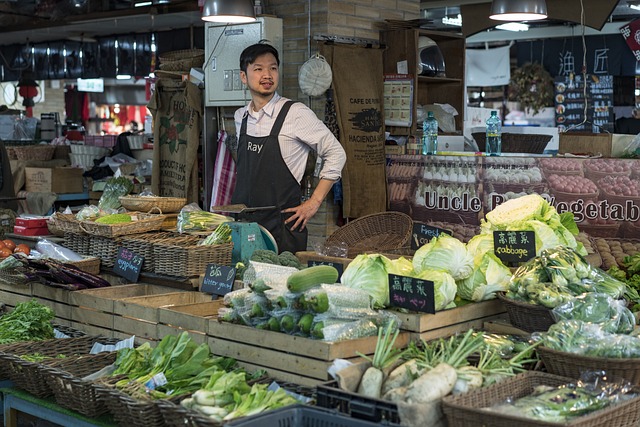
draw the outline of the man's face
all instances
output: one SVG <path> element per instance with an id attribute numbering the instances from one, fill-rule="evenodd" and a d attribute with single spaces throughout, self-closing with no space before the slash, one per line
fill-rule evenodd
<path id="1" fill-rule="evenodd" d="M 252 94 L 258 95 L 263 97 L 272 95 L 276 91 L 279 81 L 279 68 L 275 56 L 269 52 L 256 58 L 255 62 L 248 65 L 246 73 L 241 71 L 240 75 L 243 83 L 247 85 Z"/>

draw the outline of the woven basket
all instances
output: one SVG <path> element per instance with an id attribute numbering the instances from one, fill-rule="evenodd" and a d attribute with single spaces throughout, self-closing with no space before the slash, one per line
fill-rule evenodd
<path id="1" fill-rule="evenodd" d="M 126 210 L 147 212 L 153 209 L 160 209 L 161 212 L 166 213 L 170 213 L 179 212 L 186 203 L 186 198 L 166 197 L 129 196 L 120 196 L 119 201 Z"/>
<path id="2" fill-rule="evenodd" d="M 122 426 L 139 427 L 164 427 L 164 420 L 159 408 L 157 401 L 151 400 L 141 400 L 135 399 L 125 393 L 114 388 L 103 385 L 94 385 L 96 391 L 98 395 L 99 400 L 102 400 L 118 424 Z"/>
<path id="3" fill-rule="evenodd" d="M 482 409 L 503 403 L 509 399 L 516 399 L 532 394 L 537 386 L 548 386 L 555 387 L 573 382 L 573 379 L 536 371 L 529 371 L 487 387 L 473 390 L 469 392 L 445 397 L 442 404 L 443 411 L 447 419 L 449 427 L 475 427 L 480 426 L 503 427 L 534 427 L 547 426 L 551 427 L 566 426 L 593 427 L 613 427 L 636 426 L 640 420 L 640 397 L 634 397 L 617 404 L 575 419 L 566 423 L 553 423 L 534 420 Z"/>
<path id="4" fill-rule="evenodd" d="M 62 245 L 71 250 L 82 256 L 87 256 L 91 253 L 90 246 L 91 236 L 69 232 L 65 232 L 64 235 L 64 240 Z"/>
<path id="5" fill-rule="evenodd" d="M 31 160 L 44 161 L 51 160 L 53 156 L 57 146 L 51 145 L 31 145 L 29 146 L 14 146 L 13 149 L 17 160 Z"/>
<path id="6" fill-rule="evenodd" d="M 615 195 L 610 194 L 603 191 L 600 198 L 608 200 L 609 204 L 617 204 L 622 206 L 626 206 L 627 201 L 633 202 L 636 206 L 640 206 L 640 197 L 623 196 Z"/>
<path id="7" fill-rule="evenodd" d="M 114 265 L 118 250 L 121 245 L 121 240 L 99 236 L 93 236 L 89 242 L 89 251 L 92 255 L 101 259 L 101 264 L 106 268 L 112 268 Z"/>
<path id="8" fill-rule="evenodd" d="M 88 273 L 96 275 L 100 273 L 100 266 L 101 262 L 100 258 L 94 256 L 92 257 L 87 257 L 82 260 L 78 261 L 69 261 L 65 263 L 78 267 L 81 270 Z"/>
<path id="9" fill-rule="evenodd" d="M 582 193 L 584 194 L 576 193 L 570 193 L 558 190 L 551 188 L 551 192 L 555 198 L 557 202 L 571 203 L 578 200 L 585 200 L 583 201 L 590 200 L 597 201 L 599 194 L 599 190 L 594 193 Z"/>
<path id="10" fill-rule="evenodd" d="M 67 371 L 56 368 L 45 367 L 44 369 L 51 378 L 50 385 L 57 403 L 61 406 L 74 411 L 91 418 L 96 418 L 108 412 L 108 409 L 104 401 L 100 399 L 93 382 L 84 379 L 77 375 L 71 374 Z M 83 362 L 89 366 L 86 371 L 96 372 L 113 363 L 116 357 L 116 352 L 109 352 L 90 356 L 85 358 Z"/>
<path id="11" fill-rule="evenodd" d="M 352 258 L 362 253 L 372 251 L 386 251 L 409 246 L 413 224 L 412 218 L 404 213 L 392 211 L 367 215 L 354 220 L 339 228 L 326 239 L 325 246 L 340 245 L 346 245 L 348 249 L 347 257 Z"/>
<path id="12" fill-rule="evenodd" d="M 231 261 L 233 246 L 232 242 L 216 245 L 198 245 L 200 238 L 193 236 L 166 239 L 153 242 L 153 247 L 155 263 L 155 273 L 178 277 L 191 277 L 198 276 L 205 271 L 207 264 L 212 263 L 223 265 L 230 265 Z"/>
<path id="13" fill-rule="evenodd" d="M 188 71 L 192 68 L 202 68 L 205 58 L 204 54 L 184 59 L 165 61 L 161 62 L 159 66 L 160 70 L 167 71 Z"/>
<path id="14" fill-rule="evenodd" d="M 518 153 L 535 153 L 539 154 L 543 153 L 546 146 L 552 138 L 553 135 L 535 134 L 502 133 L 501 138 L 501 152 Z M 486 151 L 486 134 L 482 132 L 471 133 L 473 138 L 476 142 L 480 151 L 482 152 Z"/>
<path id="15" fill-rule="evenodd" d="M 150 272 L 155 271 L 155 260 L 153 246 L 154 242 L 178 236 L 175 232 L 153 232 L 140 234 L 122 238 L 122 246 L 145 258 L 144 259 L 142 270 Z"/>
<path id="16" fill-rule="evenodd" d="M 131 222 L 116 224 L 103 224 L 92 221 L 80 221 L 80 228 L 88 234 L 97 236 L 110 237 L 110 238 L 159 230 L 165 218 L 162 214 L 141 213 L 131 212 L 132 218 L 134 215 L 138 218 Z"/>
<path id="17" fill-rule="evenodd" d="M 40 368 L 45 366 L 54 367 L 64 370 L 74 375 L 81 377 L 96 372 L 90 362 L 85 363 L 84 359 L 89 355 L 91 349 L 96 342 L 104 342 L 108 340 L 103 337 L 93 336 L 63 339 L 56 339 L 27 343 L 3 350 L 0 354 L 0 360 L 9 377 L 17 387 L 27 391 L 37 397 L 48 397 L 54 393 L 50 386 L 51 378 L 48 372 Z M 32 362 L 24 360 L 19 356 L 37 353 L 50 358 L 40 362 Z M 63 354 L 66 358 L 57 358 Z"/>
<path id="18" fill-rule="evenodd" d="M 556 322 L 552 315 L 551 309 L 545 307 L 511 299 L 506 297 L 502 292 L 497 293 L 499 299 L 503 302 L 511 324 L 517 328 L 528 332 L 547 331 L 551 325 L 555 324 Z"/>
<path id="19" fill-rule="evenodd" d="M 201 56 L 204 56 L 205 52 L 203 49 L 185 49 L 183 50 L 178 50 L 162 53 L 159 57 L 160 62 L 165 62 L 176 61 L 193 58 L 197 58 Z"/>
<path id="20" fill-rule="evenodd" d="M 536 349 L 548 372 L 554 374 L 576 379 L 580 378 L 581 374 L 586 371 L 604 371 L 610 378 L 628 381 L 636 385 L 640 385 L 640 358 L 630 359 L 606 358 L 586 356 L 572 353 L 555 350 L 544 346 L 540 346 Z"/>
<path id="21" fill-rule="evenodd" d="M 76 218 L 74 214 L 64 214 L 59 212 L 55 212 L 48 220 L 48 223 L 53 223 L 55 228 L 59 229 L 66 233 L 67 232 L 79 234 L 83 234 L 84 233 L 80 226 L 80 222 Z"/>

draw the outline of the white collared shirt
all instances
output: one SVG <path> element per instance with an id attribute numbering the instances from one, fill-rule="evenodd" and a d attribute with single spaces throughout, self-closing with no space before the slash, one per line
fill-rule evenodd
<path id="1" fill-rule="evenodd" d="M 314 149 L 324 161 L 319 177 L 334 181 L 339 179 L 346 160 L 346 154 L 340 143 L 322 121 L 317 118 L 315 112 L 301 102 L 296 102 L 291 107 L 287 116 L 284 121 L 279 137 L 280 148 L 283 159 L 298 182 L 302 180 L 306 167 L 306 161 L 309 150 Z M 243 117 L 248 114 L 247 123 L 247 134 L 256 137 L 268 136 L 283 105 L 289 100 L 275 93 L 271 100 L 258 112 L 253 111 L 252 102 L 236 111 L 234 117 L 238 138 L 239 138 Z"/>

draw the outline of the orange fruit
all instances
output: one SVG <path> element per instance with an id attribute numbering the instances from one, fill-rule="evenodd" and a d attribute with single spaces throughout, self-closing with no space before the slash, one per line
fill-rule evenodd
<path id="1" fill-rule="evenodd" d="M 10 239 L 6 239 L 2 241 L 5 246 L 12 251 L 14 250 L 16 246 L 15 242 Z"/>
<path id="2" fill-rule="evenodd" d="M 18 244 L 14 250 L 14 253 L 22 253 L 26 255 L 29 255 L 30 253 L 30 248 L 28 245 L 24 244 Z"/>

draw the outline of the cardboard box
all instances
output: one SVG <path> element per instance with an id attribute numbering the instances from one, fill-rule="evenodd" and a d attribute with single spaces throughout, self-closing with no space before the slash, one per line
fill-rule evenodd
<path id="1" fill-rule="evenodd" d="M 559 133 L 559 153 L 590 154 L 600 154 L 604 157 L 620 157 L 623 153 L 628 144 L 632 141 L 635 135 L 599 133 L 601 134 L 585 133 Z"/>
<path id="2" fill-rule="evenodd" d="M 84 191 L 83 184 L 83 176 L 84 169 L 80 168 L 67 167 L 43 168 L 25 167 L 25 189 L 29 192 L 51 192 L 60 194 L 67 193 L 81 193 Z"/>
<path id="3" fill-rule="evenodd" d="M 43 228 L 47 227 L 47 222 L 46 218 L 26 218 L 18 217 L 15 221 L 15 226 L 21 226 L 27 228 Z"/>
<path id="4" fill-rule="evenodd" d="M 14 234 L 26 236 L 36 236 L 49 235 L 51 234 L 48 227 L 33 228 L 29 228 L 22 226 L 15 225 L 14 228 Z"/>

